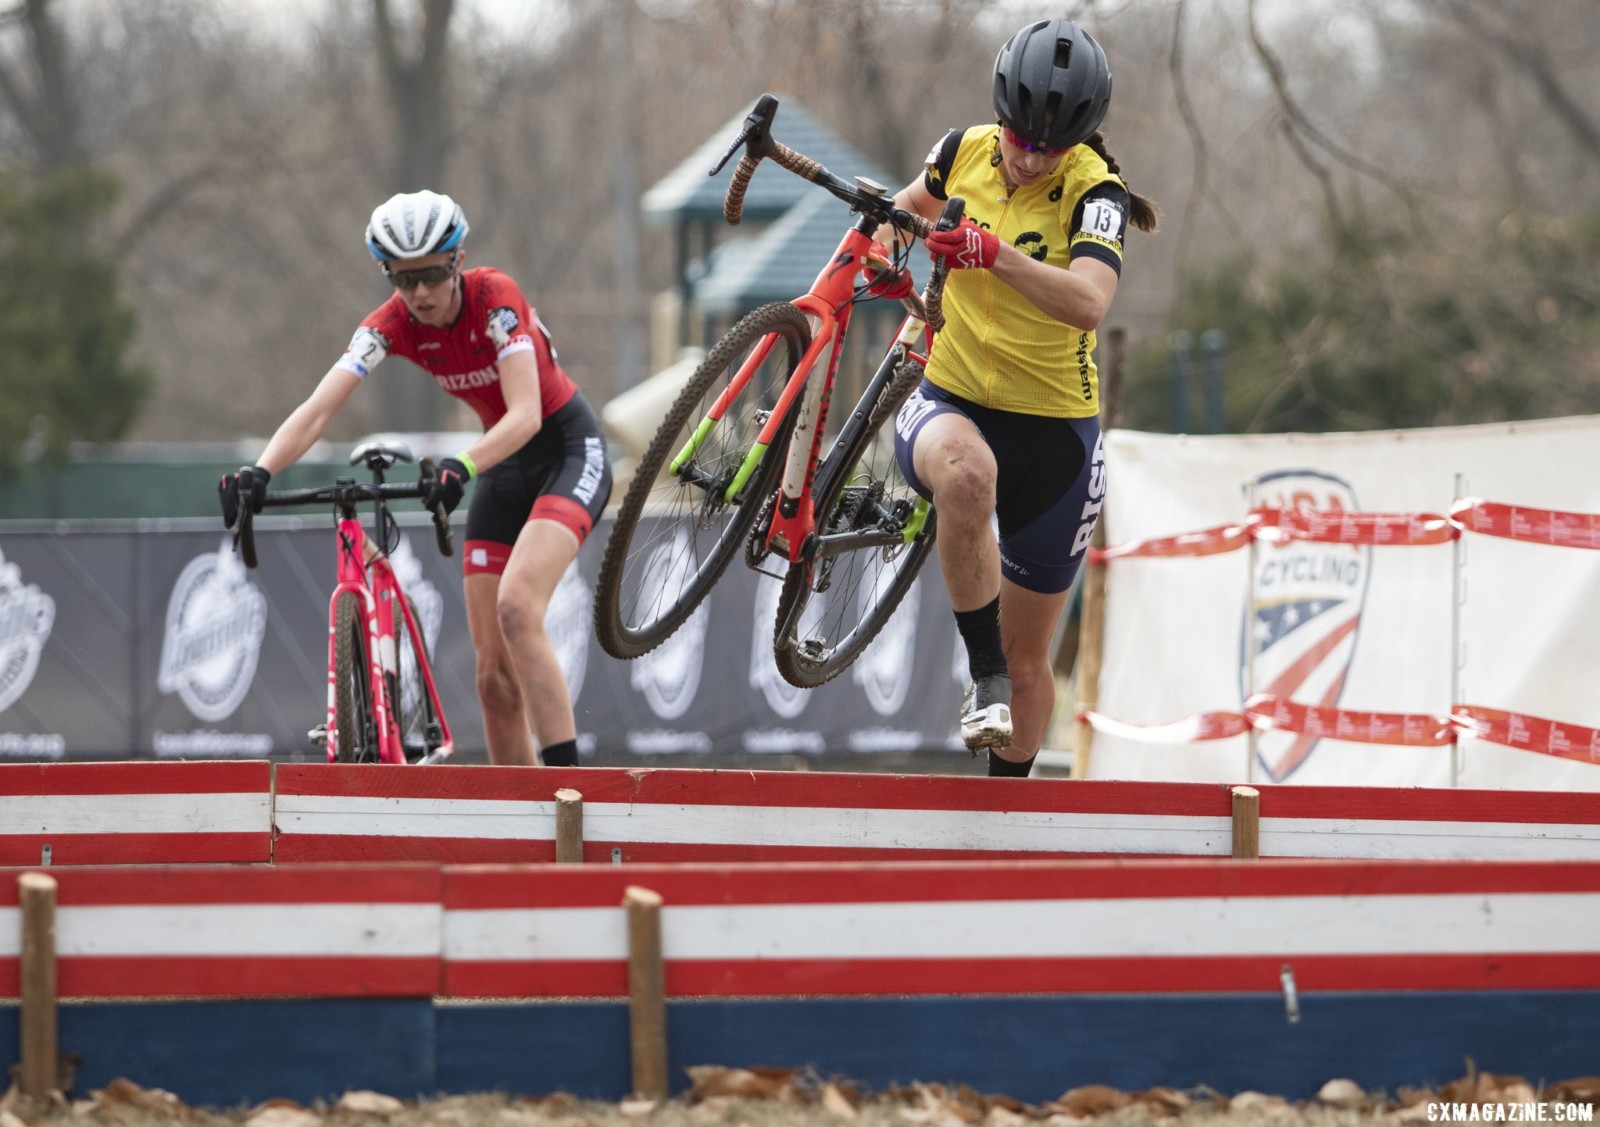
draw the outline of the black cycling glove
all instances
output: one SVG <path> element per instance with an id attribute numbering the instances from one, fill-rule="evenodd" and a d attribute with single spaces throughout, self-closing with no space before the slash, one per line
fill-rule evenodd
<path id="1" fill-rule="evenodd" d="M 460 503 L 467 483 L 472 479 L 473 474 L 464 462 L 454 457 L 445 457 L 438 463 L 436 473 L 425 501 L 425 506 L 432 510 L 442 505 L 447 514 L 453 511 Z"/>
<path id="2" fill-rule="evenodd" d="M 259 465 L 242 467 L 238 472 L 226 474 L 220 479 L 218 489 L 226 528 L 232 529 L 236 525 L 239 513 L 240 495 L 240 475 L 246 473 L 251 474 L 253 478 L 247 498 L 251 513 L 259 513 L 263 506 L 271 473 Z"/>

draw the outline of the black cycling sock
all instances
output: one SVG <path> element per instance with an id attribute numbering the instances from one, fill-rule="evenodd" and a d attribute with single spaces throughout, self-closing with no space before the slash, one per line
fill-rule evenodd
<path id="1" fill-rule="evenodd" d="M 541 760 L 544 766 L 578 766 L 578 757 L 577 742 L 574 738 L 552 744 L 541 751 Z"/>
<path id="2" fill-rule="evenodd" d="M 1028 777 L 1035 761 L 1036 755 L 1021 763 L 1005 759 L 998 755 L 991 749 L 988 754 L 988 767 L 987 774 L 991 777 Z"/>
<path id="3" fill-rule="evenodd" d="M 988 676 L 1008 673 L 1002 644 L 999 621 L 999 595 L 988 604 L 975 610 L 954 612 L 958 629 L 967 651 L 970 675 L 974 680 Z"/>

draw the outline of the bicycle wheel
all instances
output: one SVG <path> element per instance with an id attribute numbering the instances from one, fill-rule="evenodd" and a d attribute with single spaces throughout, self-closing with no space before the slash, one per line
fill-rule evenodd
<path id="1" fill-rule="evenodd" d="M 419 629 L 415 640 L 401 615 L 396 615 L 397 668 L 391 690 L 403 751 L 408 761 L 415 763 L 439 746 L 444 738 L 433 699 L 428 692 L 422 673 L 423 667 L 429 664 L 425 638 L 421 633 L 421 622 L 414 601 L 407 595 L 406 602 Z"/>
<path id="2" fill-rule="evenodd" d="M 367 633 L 360 613 L 359 598 L 353 591 L 337 596 L 335 609 L 335 730 L 338 763 L 379 762 L 378 735 L 373 715 L 373 702 Z"/>
<path id="3" fill-rule="evenodd" d="M 617 659 L 634 659 L 661 644 L 687 620 L 720 576 L 751 531 L 777 483 L 793 419 L 792 411 L 740 492 L 730 500 L 727 493 L 811 339 L 805 314 L 789 303 L 771 303 L 745 316 L 711 349 L 673 405 L 635 471 L 607 543 L 597 581 L 594 623 L 603 650 Z M 750 368 L 749 377 L 717 423 L 710 423 L 709 412 L 737 375 Z"/>
<path id="4" fill-rule="evenodd" d="M 828 495 L 816 497 L 817 536 L 805 558 L 790 565 L 779 599 L 774 634 L 774 658 L 780 674 L 792 685 L 814 689 L 847 669 L 891 619 L 932 548 L 935 536 L 935 514 L 907 484 L 895 460 L 892 420 L 921 379 L 922 366 L 910 359 L 903 361 L 882 393 L 853 449 L 839 452 L 850 468 L 838 476 Z"/>

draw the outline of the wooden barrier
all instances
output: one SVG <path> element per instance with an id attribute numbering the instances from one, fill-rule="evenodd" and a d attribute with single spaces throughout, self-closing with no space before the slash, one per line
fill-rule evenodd
<path id="1" fill-rule="evenodd" d="M 556 841 L 556 862 L 561 863 L 581 863 L 583 859 L 583 801 L 581 793 L 573 789 L 563 788 L 555 791 L 556 809 L 555 827 Z"/>
<path id="2" fill-rule="evenodd" d="M 1237 786 L 1232 789 L 1232 856 L 1236 859 L 1256 859 L 1260 857 L 1259 836 L 1259 815 L 1260 797 L 1259 790 L 1253 787 Z"/>
<path id="3" fill-rule="evenodd" d="M 438 992 L 442 946 L 441 869 L 430 865 L 334 866 L 198 866 L 52 869 L 59 886 L 56 937 L 57 978 L 60 997 L 428 997 Z M 17 948 L 3 937 L 17 934 L 18 897 L 14 882 L 0 888 L 0 997 L 18 997 L 21 975 Z"/>
<path id="4" fill-rule="evenodd" d="M 20 992 L 20 1065 L 18 1083 L 22 1096 L 40 1106 L 58 1086 L 58 1009 L 55 924 L 57 883 L 51 876 L 41 873 L 24 873 L 17 880 L 21 914 Z"/>
<path id="5" fill-rule="evenodd" d="M 622 903 L 627 916 L 631 1070 L 634 1094 L 647 1099 L 664 1100 L 669 1093 L 665 995 L 661 927 L 662 897 L 653 891 L 636 886 L 625 888 Z"/>
<path id="6" fill-rule="evenodd" d="M 47 849 L 51 865 L 205 862 L 267 862 L 271 854 L 271 767 L 265 761 L 206 763 L 89 763 L 13 764 L 0 766 L 0 865 L 38 865 Z"/>
<path id="7" fill-rule="evenodd" d="M 564 817 L 574 854 L 592 862 L 995 860 L 1137 857 L 1227 857 L 1233 852 L 1233 795 L 1226 785 L 685 769 L 439 767 L 428 768 L 253 763 L 0 765 L 0 862 L 36 865 L 48 847 L 53 865 L 208 861 L 506 863 L 555 860 Z M 1267 785 L 1259 787 L 1258 852 L 1267 857 L 1541 860 L 1600 860 L 1600 794 Z M 561 790 L 581 792 L 581 804 L 561 805 Z"/>
<path id="8" fill-rule="evenodd" d="M 1600 863 L 1258 861 L 1246 866 L 1222 860 L 1046 861 L 986 864 L 838 864 L 531 867 L 446 869 L 443 994 L 466 997 L 628 997 L 628 929 L 621 900 L 630 885 L 658 892 L 669 936 L 664 981 L 667 996 L 968 995 L 1022 993 L 1279 992 L 1283 965 L 1292 963 L 1300 991 L 1600 988 Z"/>
<path id="9" fill-rule="evenodd" d="M 505 863 L 554 860 L 559 789 L 583 792 L 583 857 L 590 862 L 873 860 L 993 860 L 1134 857 L 1226 857 L 1232 854 L 1233 796 L 1226 785 L 794 772 L 589 768 L 467 768 L 420 772 L 403 767 L 278 766 L 276 861 L 424 860 Z M 1259 853 L 1269 857 L 1600 860 L 1600 794 L 1266 785 L 1259 792 Z"/>

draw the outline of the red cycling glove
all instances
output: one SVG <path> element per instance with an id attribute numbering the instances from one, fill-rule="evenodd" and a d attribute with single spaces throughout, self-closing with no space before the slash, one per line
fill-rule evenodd
<path id="1" fill-rule="evenodd" d="M 914 293 L 915 285 L 908 269 L 902 268 L 897 272 L 892 269 L 892 255 L 880 242 L 873 241 L 864 259 L 863 266 L 869 268 L 877 268 L 877 272 L 869 276 L 868 291 L 873 297 L 894 300 L 900 300 Z"/>
<path id="2" fill-rule="evenodd" d="M 930 254 L 936 257 L 945 256 L 948 267 L 989 269 L 994 266 L 999 250 L 999 239 L 990 232 L 980 227 L 969 218 L 963 218 L 960 225 L 949 231 L 935 231 L 926 237 L 925 244 Z"/>

